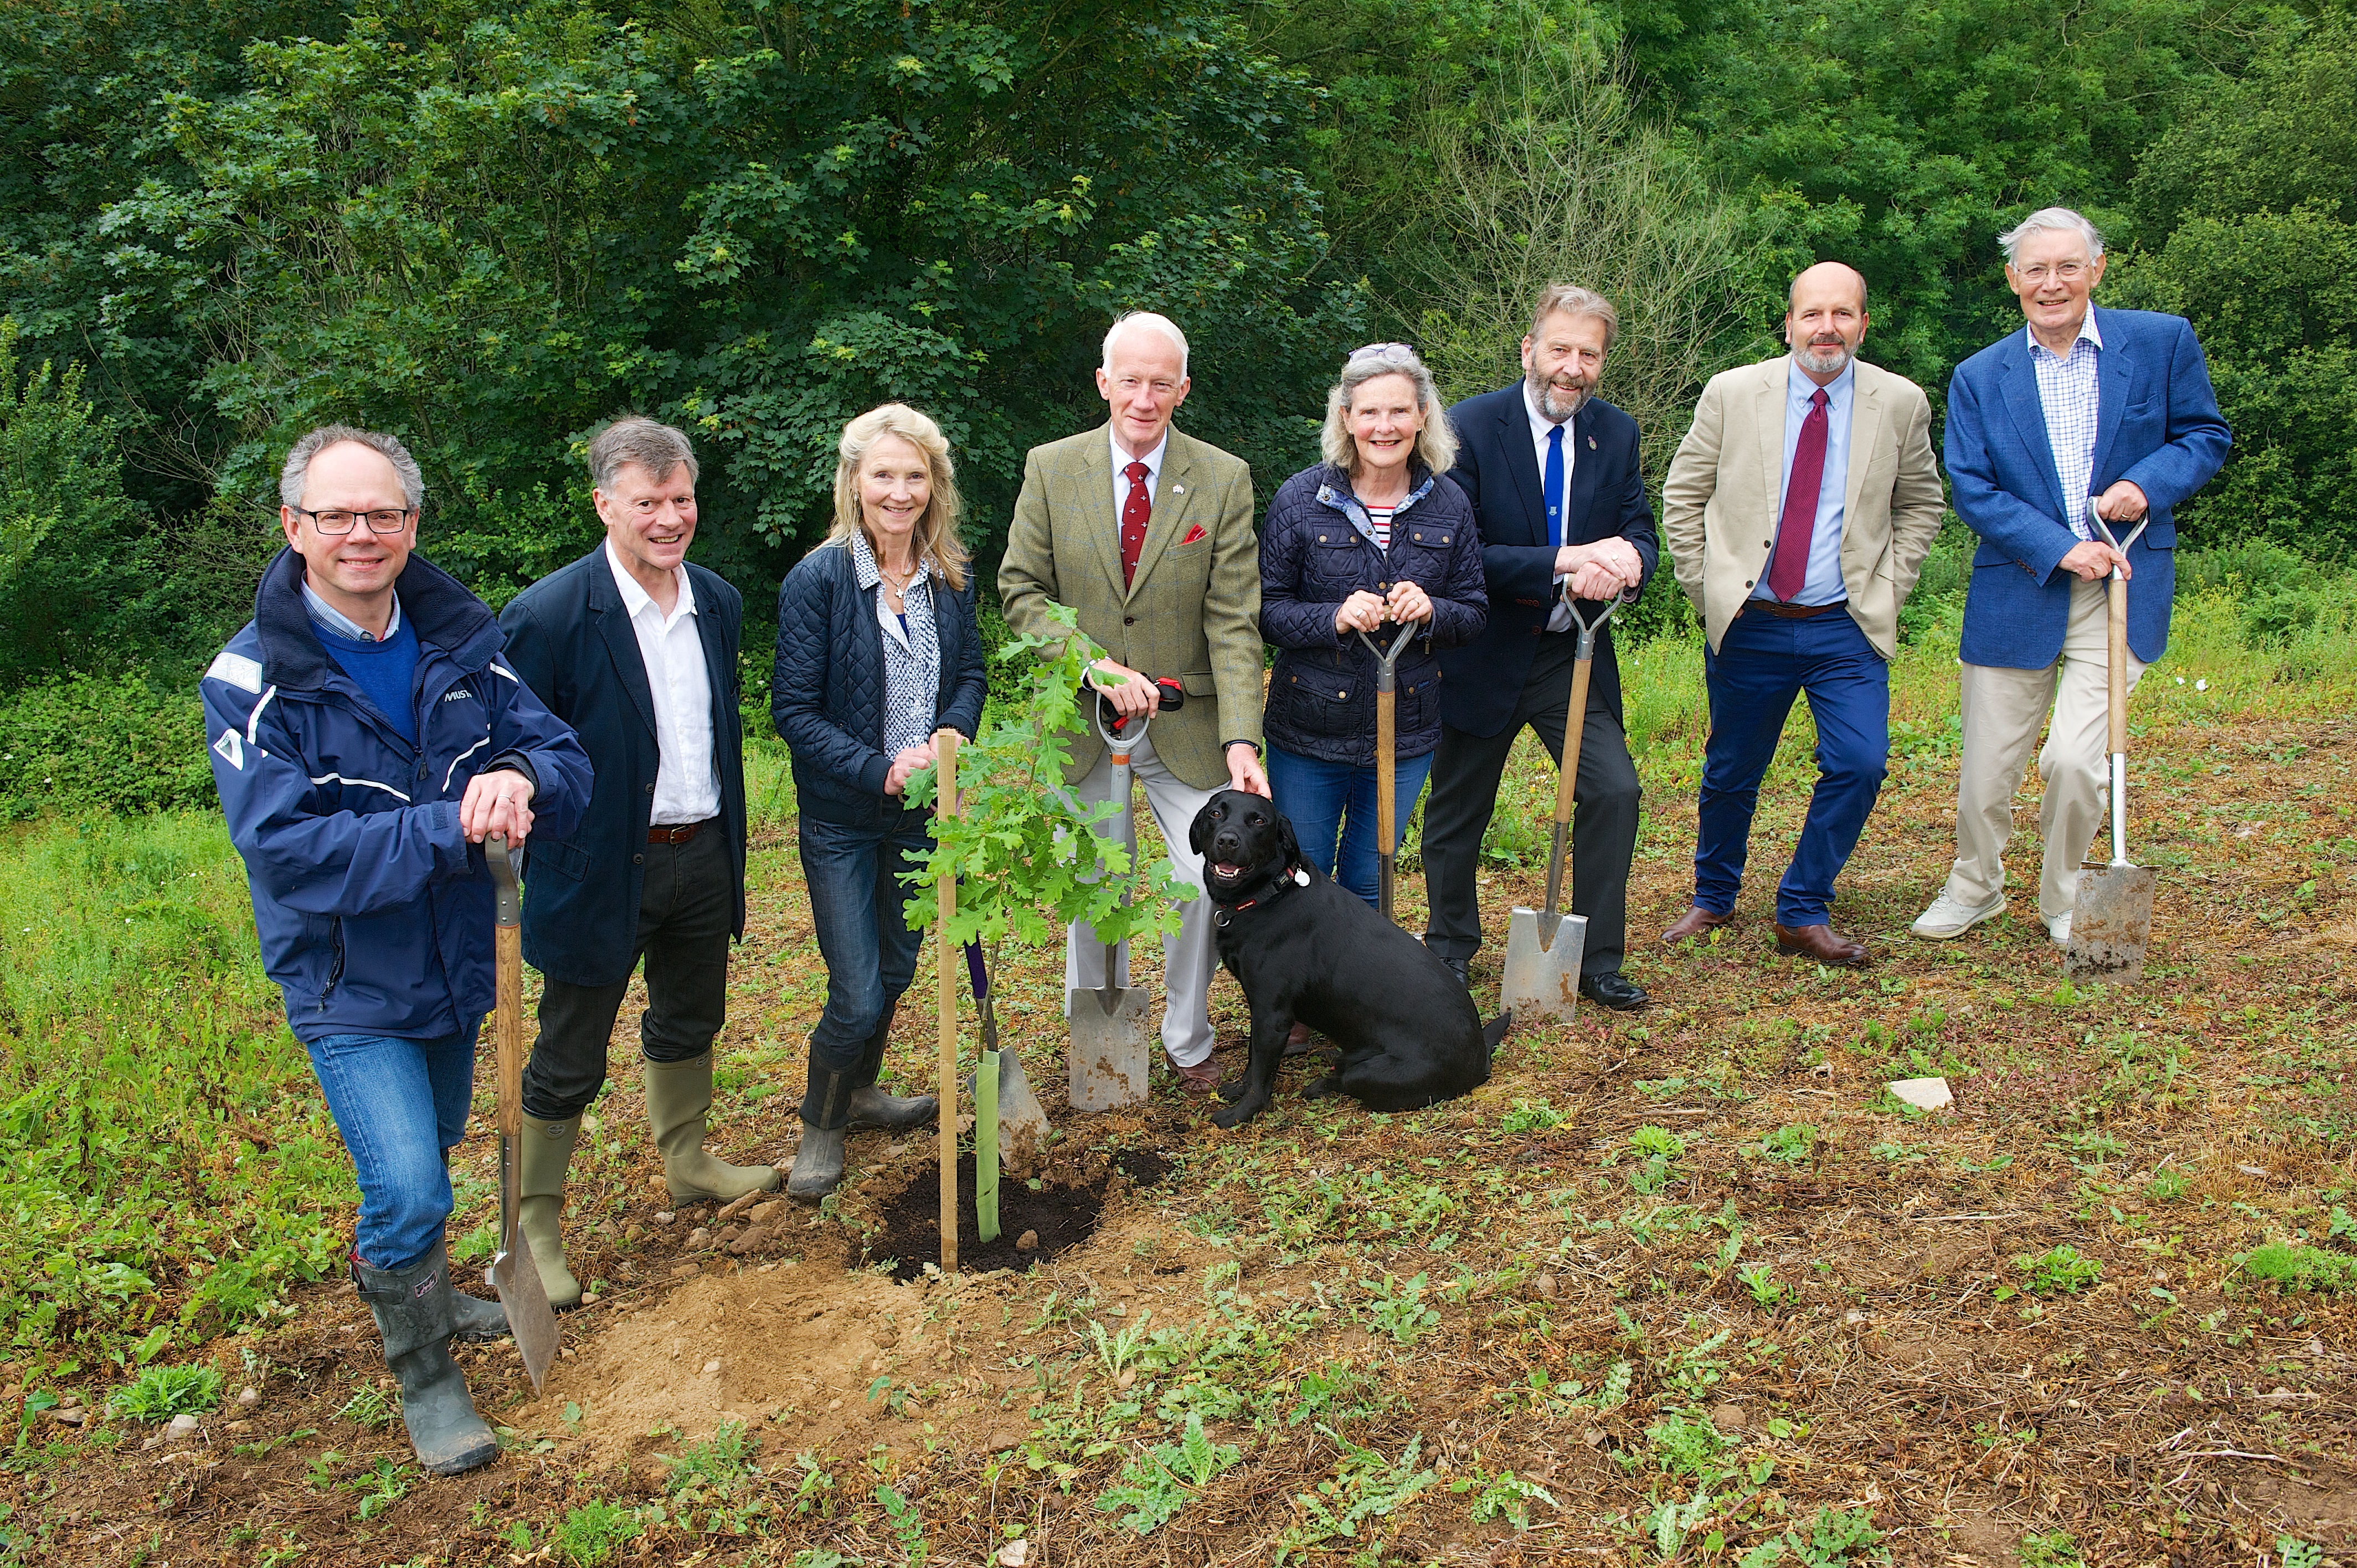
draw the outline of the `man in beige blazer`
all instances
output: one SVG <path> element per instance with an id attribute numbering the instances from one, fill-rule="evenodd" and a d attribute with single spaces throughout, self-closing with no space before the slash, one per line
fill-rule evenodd
<path id="1" fill-rule="evenodd" d="M 1846 966 L 1865 961 L 1865 944 L 1834 931 L 1828 917 L 1835 880 L 1855 846 L 1886 776 L 1889 661 L 1897 650 L 1897 615 L 1941 526 L 1943 499 L 1925 394 L 1908 380 L 1855 359 L 1868 323 L 1864 277 L 1841 263 L 1825 262 L 1805 269 L 1792 284 L 1785 326 L 1790 355 L 1719 374 L 1707 384 L 1664 484 L 1664 529 L 1679 582 L 1705 622 L 1711 722 L 1701 788 L 1693 908 L 1663 934 L 1671 944 L 1703 935 L 1732 918 L 1759 789 L 1795 696 L 1805 691 L 1818 733 L 1819 778 L 1793 857 L 1779 886 L 1774 928 L 1779 951 Z"/>
<path id="2" fill-rule="evenodd" d="M 1118 319 L 1106 336 L 1096 385 L 1111 409 L 1109 424 L 1031 450 L 997 581 L 1006 622 L 1017 635 L 1051 634 L 1050 601 L 1074 610 L 1081 629 L 1107 650 L 1094 675 L 1122 714 L 1157 713 L 1130 757 L 1180 877 L 1200 890 L 1183 910 L 1179 934 L 1165 940 L 1164 1048 L 1188 1092 L 1209 1095 L 1219 1083 L 1206 1001 L 1216 958 L 1200 857 L 1189 849 L 1189 828 L 1199 810 L 1219 788 L 1269 793 L 1259 758 L 1264 665 L 1251 470 L 1243 460 L 1171 428 L 1171 419 L 1189 392 L 1187 339 L 1172 321 L 1136 312 Z M 1069 782 L 1085 804 L 1111 799 L 1111 757 L 1092 726 L 1074 741 Z M 1083 922 L 1068 930 L 1067 990 L 1103 985 L 1103 945 Z M 1177 711 L 1162 712 L 1156 682 L 1177 681 L 1186 699 Z"/>

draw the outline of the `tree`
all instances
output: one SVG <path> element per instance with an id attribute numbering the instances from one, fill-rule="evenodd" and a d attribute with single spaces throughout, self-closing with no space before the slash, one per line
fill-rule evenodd
<path id="1" fill-rule="evenodd" d="M 2134 195 L 2148 229 L 2169 231 L 2157 252 L 2126 255 L 2104 298 L 2183 315 L 2196 326 L 2235 446 L 2225 470 L 2181 514 L 2194 535 L 2217 545 L 2266 537 L 2316 559 L 2348 560 L 2357 546 L 2357 25 L 2330 14 L 2272 42 L 2241 81 L 2213 89 L 2202 113 L 2181 117 L 2138 166 Z"/>

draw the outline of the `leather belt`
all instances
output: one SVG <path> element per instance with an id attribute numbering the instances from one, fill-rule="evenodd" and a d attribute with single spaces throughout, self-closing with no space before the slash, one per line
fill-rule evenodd
<path id="1" fill-rule="evenodd" d="M 692 823 L 650 826 L 647 843 L 667 844 L 675 846 L 684 844 L 694 839 L 700 831 L 716 822 L 716 818 Z"/>
<path id="2" fill-rule="evenodd" d="M 1742 613 L 1747 614 L 1758 610 L 1781 618 L 1794 619 L 1808 619 L 1847 608 L 1846 600 L 1820 606 L 1801 606 L 1769 600 L 1750 599 L 1746 601 Z"/>

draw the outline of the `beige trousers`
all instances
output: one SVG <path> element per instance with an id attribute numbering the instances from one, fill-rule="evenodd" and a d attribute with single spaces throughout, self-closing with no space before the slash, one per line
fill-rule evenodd
<path id="1" fill-rule="evenodd" d="M 2038 895 L 2040 918 L 2050 923 L 2072 910 L 2079 870 L 2108 810 L 2106 585 L 2074 582 L 2063 653 L 2055 664 L 2038 670 L 1962 665 L 1962 744 L 1958 791 L 1958 853 L 1945 886 L 1950 898 L 1978 908 L 2004 888 L 2003 852 L 2012 828 L 2012 801 L 2022 779 L 2027 755 L 2050 706 L 2051 723 L 2038 764 L 2045 786 L 2040 823 L 2043 852 Z M 2129 653 L 2127 680 L 2131 692 L 2147 666 Z"/>

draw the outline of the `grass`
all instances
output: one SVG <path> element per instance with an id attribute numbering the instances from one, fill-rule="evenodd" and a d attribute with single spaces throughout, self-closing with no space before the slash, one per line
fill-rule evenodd
<path id="1" fill-rule="evenodd" d="M 305 1562 L 683 1560 L 700 1551 L 750 1563 L 984 1561 L 1023 1531 L 1071 1562 L 1207 1561 L 1416 1563 L 1510 1553 L 1787 1566 L 1935 1561 L 1976 1509 L 2024 1561 L 2246 1561 L 2300 1521 L 2233 1512 L 2255 1470 L 2212 1457 L 2175 1491 L 2154 1490 L 2201 1453 L 2271 1454 L 2318 1486 L 2344 1484 L 2335 1439 L 2302 1421 L 2351 1395 L 2333 1351 L 2357 1324 L 2357 1106 L 2341 931 L 2352 924 L 2357 638 L 2333 591 L 2255 613 L 2237 576 L 2189 577 L 2172 650 L 2136 700 L 2136 842 L 2167 879 L 2171 914 L 2143 988 L 2074 987 L 2012 916 L 1955 944 L 1909 944 L 1900 933 L 1940 870 L 1953 773 L 1953 607 L 1928 604 L 1893 672 L 1893 779 L 1842 892 L 1878 961 L 1855 973 L 1773 958 L 1755 922 L 1811 777 L 1803 707 L 1769 778 L 1742 928 L 1708 950 L 1664 955 L 1643 929 L 1682 895 L 1702 733 L 1698 653 L 1669 643 L 1623 650 L 1632 737 L 1649 794 L 1632 903 L 1631 967 L 1660 999 L 1649 1014 L 1515 1032 L 1487 1090 L 1391 1117 L 1290 1095 L 1244 1133 L 1214 1135 L 1183 1101 L 1069 1125 L 1072 1155 L 1148 1146 L 1178 1162 L 1168 1188 L 1117 1201 L 1098 1240 L 1026 1278 L 911 1287 L 889 1346 L 833 1389 L 792 1390 L 662 1444 L 661 1470 L 619 1481 L 591 1446 L 608 1395 L 585 1380 L 603 1336 L 632 1316 L 686 1314 L 623 1058 L 576 1155 L 567 1238 L 611 1302 L 566 1319 L 571 1383 L 534 1407 L 497 1349 L 467 1349 L 469 1375 L 516 1444 L 479 1493 L 408 1474 L 361 1312 L 329 1286 L 354 1204 L 348 1165 L 255 959 L 242 874 L 216 821 L 198 813 L 19 828 L 0 851 L 19 914 L 0 936 L 0 1328 L 25 1404 L 1 1406 L 0 1530 L 70 1556 L 103 1524 L 154 1557 L 200 1556 L 225 1529 Z M 727 1148 L 780 1148 L 823 985 L 795 867 L 782 751 L 751 746 L 753 923 L 736 960 L 715 1136 Z M 119 1425 L 204 1371 L 265 1390 L 261 1413 L 197 1511 Z M 806 1289 L 929 1142 L 868 1140 L 843 1201 L 792 1230 L 776 1273 L 732 1273 L 728 1291 Z M 1010 954 L 998 1019 L 1060 1112 L 1056 955 Z M 1484 908 L 1531 894 L 1554 776 L 1523 755 L 1501 803 Z M 456 1164 L 461 1236 L 493 1213 L 486 1093 Z M 1941 1074 L 1959 1099 L 1928 1118 L 1888 1101 L 1889 1079 Z M 889 1071 L 931 1073 L 930 1005 L 896 1031 Z M 112 1391 L 118 1416 L 69 1435 L 41 1411 Z M 1225 982 L 1213 1001 L 1224 1040 L 1240 1024 Z"/>

